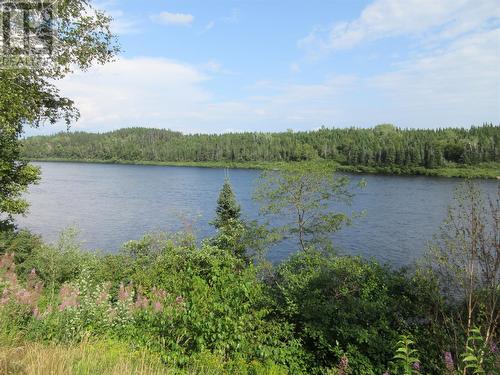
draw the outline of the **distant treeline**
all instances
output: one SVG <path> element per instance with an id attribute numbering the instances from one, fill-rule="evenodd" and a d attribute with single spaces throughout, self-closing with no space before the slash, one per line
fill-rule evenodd
<path id="1" fill-rule="evenodd" d="M 370 129 L 351 128 L 343 129 L 322 128 L 316 131 L 271 133 L 253 133 L 199 134 L 188 135 L 168 130 L 143 128 L 130 128 L 99 134 L 81 132 L 61 133 L 51 136 L 38 136 L 29 138 L 24 141 L 24 157 L 33 159 L 56 158 L 77 160 L 117 160 L 171 162 L 215 162 L 219 161 L 240 162 L 264 162 L 297 161 L 320 159 L 331 160 L 348 165 L 373 166 L 412 166 L 430 168 L 454 165 L 475 165 L 485 162 L 500 162 L 500 126 L 489 124 L 468 129 L 454 128 L 431 130 L 400 129 L 388 124 L 383 124 Z"/>

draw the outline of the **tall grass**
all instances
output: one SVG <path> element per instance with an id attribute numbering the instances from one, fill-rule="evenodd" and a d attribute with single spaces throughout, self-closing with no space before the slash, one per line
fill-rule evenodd
<path id="1" fill-rule="evenodd" d="M 96 374 L 111 375 L 152 375 L 170 373 L 176 373 L 167 370 L 158 359 L 145 352 L 132 353 L 125 347 L 115 343 L 101 343 L 97 344 L 83 343 L 75 347 L 53 346 L 47 346 L 35 343 L 17 344 L 0 347 L 0 374 L 11 375 L 50 375 L 92 375 Z"/>

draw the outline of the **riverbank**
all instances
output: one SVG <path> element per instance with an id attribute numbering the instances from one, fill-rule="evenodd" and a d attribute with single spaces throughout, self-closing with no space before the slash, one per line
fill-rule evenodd
<path id="1" fill-rule="evenodd" d="M 435 177 L 458 178 L 500 179 L 500 163 L 485 163 L 475 166 L 457 166 L 442 168 L 407 167 L 389 166 L 387 167 L 342 165 L 334 161 L 321 160 L 315 161 L 293 162 L 230 162 L 226 161 L 216 162 L 177 162 L 119 160 L 115 159 L 109 160 L 87 159 L 45 158 L 32 158 L 31 161 L 37 162 L 63 162 L 82 163 L 105 164 L 144 165 L 190 167 L 213 168 L 248 169 L 269 170 L 280 170 L 298 167 L 330 169 L 346 173 L 363 174 L 400 175 L 401 176 L 430 176 Z"/>

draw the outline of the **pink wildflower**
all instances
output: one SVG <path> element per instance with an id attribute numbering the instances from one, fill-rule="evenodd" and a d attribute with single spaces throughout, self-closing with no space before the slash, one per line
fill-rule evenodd
<path id="1" fill-rule="evenodd" d="M 415 362 L 412 364 L 412 368 L 418 372 L 420 371 L 420 364 L 419 362 Z"/>
<path id="2" fill-rule="evenodd" d="M 69 308 L 73 308 L 79 306 L 78 298 L 79 292 L 79 290 L 67 284 L 64 284 L 60 291 L 61 303 L 59 306 L 59 311 L 63 311 Z"/>
<path id="3" fill-rule="evenodd" d="M 166 298 L 167 294 L 166 290 L 158 289 L 155 287 L 153 287 L 152 292 L 153 295 L 156 299 L 163 300 Z"/>
<path id="4" fill-rule="evenodd" d="M 159 302 L 157 301 L 153 303 L 153 308 L 155 312 L 161 312 L 163 309 L 163 305 Z"/>
<path id="5" fill-rule="evenodd" d="M 6 288 L 5 288 L 2 293 L 2 297 L 0 299 L 0 305 L 6 305 L 9 301 L 9 290 Z"/>
<path id="6" fill-rule="evenodd" d="M 18 286 L 18 281 L 17 276 L 14 270 L 15 268 L 16 267 L 11 266 L 7 271 L 4 276 L 4 279 L 8 282 L 10 287 L 15 288 Z"/>
<path id="7" fill-rule="evenodd" d="M 444 360 L 446 369 L 451 372 L 454 370 L 454 363 L 452 355 L 450 352 L 445 352 L 444 355 Z"/>
<path id="8" fill-rule="evenodd" d="M 119 290 L 118 298 L 120 302 L 126 302 L 131 297 L 132 293 L 132 288 L 133 288 L 132 284 L 127 285 L 129 286 L 124 286 L 123 282 L 122 284 L 121 282 Z"/>
<path id="9" fill-rule="evenodd" d="M 137 298 L 135 303 L 135 307 L 138 309 L 147 309 L 149 306 L 149 301 L 147 297 L 142 294 L 142 291 L 139 291 L 137 295 Z"/>
<path id="10" fill-rule="evenodd" d="M 6 253 L 1 257 L 0 258 L 0 268 L 2 268 L 6 270 L 10 269 L 13 266 L 15 266 L 14 262 L 14 258 L 15 254 L 13 253 Z"/>
<path id="11" fill-rule="evenodd" d="M 346 375 L 349 367 L 348 358 L 345 356 L 344 356 L 340 359 L 338 368 L 339 372 L 339 375 Z"/>
<path id="12" fill-rule="evenodd" d="M 33 310 L 33 316 L 38 320 L 42 319 L 42 315 L 37 307 L 36 306 Z"/>
<path id="13" fill-rule="evenodd" d="M 184 302 L 184 298 L 181 296 L 177 296 L 175 302 L 177 304 L 183 304 Z"/>

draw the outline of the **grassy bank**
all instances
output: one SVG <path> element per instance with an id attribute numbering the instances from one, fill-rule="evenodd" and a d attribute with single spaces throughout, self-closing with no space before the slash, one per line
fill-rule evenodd
<path id="1" fill-rule="evenodd" d="M 0 348 L 0 373 L 12 375 L 37 375 L 41 374 L 62 375 L 91 375 L 95 374 L 118 375 L 158 375 L 166 373 L 180 373 L 172 371 L 162 364 L 159 359 L 146 352 L 132 352 L 125 345 L 113 342 L 85 343 L 72 346 L 54 345 L 25 342 L 17 343 L 1 343 Z"/>
<path id="2" fill-rule="evenodd" d="M 129 345 L 111 339 L 70 345 L 30 342 L 11 342 L 0 339 L 0 374 L 7 375 L 93 375 L 97 374 L 104 375 L 160 375 L 164 374 L 181 375 L 188 375 L 225 374 L 222 361 L 217 357 L 208 353 L 199 356 L 193 359 L 192 363 L 182 368 L 164 364 L 158 356 L 144 349 L 135 350 Z M 276 375 L 284 374 L 284 372 L 275 372 Z M 269 373 L 264 368 L 262 374 Z"/>
<path id="3" fill-rule="evenodd" d="M 108 164 L 141 165 L 168 166 L 190 167 L 213 168 L 229 168 L 271 170 L 277 170 L 299 166 L 310 168 L 327 168 L 347 173 L 364 174 L 398 175 L 405 176 L 431 176 L 436 177 L 459 178 L 496 179 L 500 178 L 500 163 L 485 163 L 474 166 L 452 166 L 443 168 L 405 167 L 403 168 L 398 166 L 378 167 L 342 165 L 334 161 L 319 160 L 317 161 L 293 162 L 197 162 L 181 162 L 143 161 L 121 160 L 115 159 L 109 160 L 87 159 L 39 158 L 31 161 L 48 162 L 62 162 L 85 163 Z"/>

